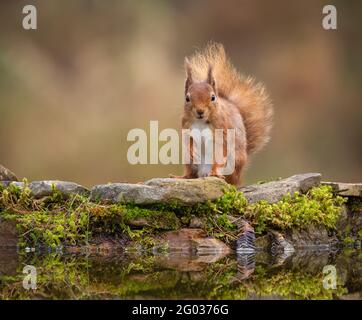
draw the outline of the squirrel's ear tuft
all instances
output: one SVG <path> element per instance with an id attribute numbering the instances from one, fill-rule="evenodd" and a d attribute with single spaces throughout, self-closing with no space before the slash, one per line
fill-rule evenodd
<path id="1" fill-rule="evenodd" d="M 187 57 L 185 59 L 184 65 L 185 64 L 186 75 L 185 88 L 185 95 L 186 95 L 190 86 L 193 82 L 192 75 L 191 65 Z"/>
<path id="2" fill-rule="evenodd" d="M 213 88 L 216 93 L 216 83 L 215 79 L 213 75 L 213 66 L 211 65 L 209 65 L 207 79 L 207 83 L 211 85 Z"/>

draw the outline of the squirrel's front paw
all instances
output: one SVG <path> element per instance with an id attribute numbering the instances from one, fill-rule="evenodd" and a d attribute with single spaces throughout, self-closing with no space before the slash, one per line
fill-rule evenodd
<path id="1" fill-rule="evenodd" d="M 211 173 L 207 176 L 210 177 L 215 177 L 225 180 L 225 176 L 223 175 L 222 175 L 215 173 Z"/>
<path id="2" fill-rule="evenodd" d="M 184 176 L 179 176 L 171 174 L 169 174 L 169 178 L 182 179 L 183 177 Z"/>

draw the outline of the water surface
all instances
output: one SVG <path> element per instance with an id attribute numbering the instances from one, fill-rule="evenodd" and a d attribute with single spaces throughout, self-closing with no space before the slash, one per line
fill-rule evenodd
<path id="1" fill-rule="evenodd" d="M 289 256 L 281 255 L 275 256 L 260 252 L 254 255 L 231 255 L 224 257 L 209 255 L 200 256 L 179 254 L 149 255 L 141 254 L 95 255 L 38 254 L 34 252 L 19 253 L 14 250 L 0 250 L 0 299 L 362 299 L 362 251 L 352 250 L 337 253 L 325 252 L 298 252 Z M 36 278 L 32 278 L 23 273 L 24 269 L 30 271 L 33 266 L 36 273 Z M 37 285 L 35 290 L 29 288 L 32 283 Z M 327 271 L 332 273 L 324 274 L 322 270 Z M 334 282 L 336 287 L 332 289 Z M 334 281 L 334 270 L 336 276 Z"/>

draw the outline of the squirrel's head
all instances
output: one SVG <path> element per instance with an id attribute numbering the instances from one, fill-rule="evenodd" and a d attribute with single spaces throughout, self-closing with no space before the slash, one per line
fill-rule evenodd
<path id="1" fill-rule="evenodd" d="M 204 82 L 194 82 L 192 76 L 191 64 L 189 62 L 187 58 L 185 60 L 186 77 L 187 76 L 185 83 L 185 112 L 188 116 L 193 118 L 202 120 L 207 121 L 210 115 L 217 107 L 217 99 L 218 101 L 216 84 L 213 74 L 213 70 L 212 66 L 209 66 L 207 78 Z"/>

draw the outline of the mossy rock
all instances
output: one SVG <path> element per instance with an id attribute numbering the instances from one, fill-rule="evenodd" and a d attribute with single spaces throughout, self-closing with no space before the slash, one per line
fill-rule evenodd
<path id="1" fill-rule="evenodd" d="M 0 181 L 18 181 L 18 179 L 15 174 L 8 169 L 3 166 L 0 163 Z"/>
<path id="2" fill-rule="evenodd" d="M 285 231 L 291 229 L 302 230 L 313 224 L 322 226 L 332 231 L 336 226 L 344 199 L 333 194 L 329 186 L 314 187 L 305 194 L 296 193 L 285 195 L 280 201 L 273 203 L 262 201 L 250 204 L 244 194 L 217 178 L 207 178 L 190 180 L 176 179 L 152 179 L 144 186 L 137 184 L 140 188 L 162 189 L 165 197 L 176 186 L 181 195 L 167 197 L 165 202 L 140 204 L 120 202 L 116 204 L 91 201 L 89 197 L 77 193 L 64 197 L 53 183 L 51 193 L 41 199 L 36 199 L 25 180 L 20 188 L 13 182 L 6 189 L 0 185 L 0 217 L 15 221 L 19 233 L 21 245 L 32 246 L 41 244 L 55 248 L 61 246 L 81 246 L 89 244 L 95 236 L 104 235 L 117 238 L 127 236 L 130 240 L 143 242 L 165 230 L 175 230 L 189 225 L 193 217 L 197 217 L 202 223 L 194 226 L 201 227 L 206 235 L 222 241 L 230 246 L 238 238 L 239 228 L 235 222 L 244 219 L 250 222 L 257 235 L 262 235 L 271 230 Z M 120 193 L 111 184 L 112 193 L 108 194 L 112 199 L 118 199 Z M 181 198 L 187 195 L 190 201 L 182 202 Z M 193 203 L 198 197 L 202 202 Z M 152 247 L 150 242 L 147 246 Z"/>

